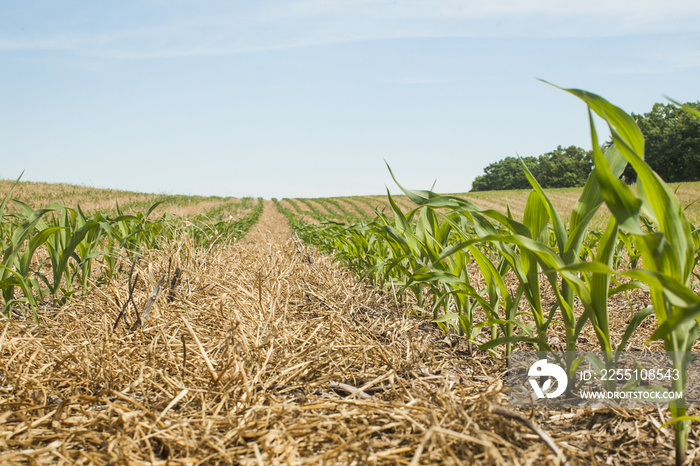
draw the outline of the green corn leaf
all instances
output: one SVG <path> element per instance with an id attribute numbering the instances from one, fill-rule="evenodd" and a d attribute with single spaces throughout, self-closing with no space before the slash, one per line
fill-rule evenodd
<path id="1" fill-rule="evenodd" d="M 568 237 L 564 226 L 559 215 L 551 201 L 533 175 L 523 160 L 521 158 L 520 160 L 523 170 L 527 178 L 534 190 L 538 195 L 541 201 L 541 205 L 546 209 L 546 212 L 552 222 L 558 244 L 561 251 L 563 252 Z M 536 214 L 540 216 L 544 214 Z"/>
<path id="2" fill-rule="evenodd" d="M 429 200 L 440 196 L 430 191 L 420 190 L 413 190 L 413 191 L 405 189 L 396 179 L 396 178 L 388 163 L 385 163 L 394 181 L 409 199 L 413 202 L 418 205 L 423 205 Z"/>
<path id="3" fill-rule="evenodd" d="M 658 339 L 665 338 L 674 332 L 684 324 L 700 318 L 700 302 L 695 302 L 679 309 L 679 311 L 668 315 L 665 320 L 661 322 L 659 326 L 649 339 L 651 341 Z"/>
<path id="4" fill-rule="evenodd" d="M 570 262 L 574 256 L 577 256 L 580 250 L 582 242 L 587 232 L 586 228 L 604 201 L 602 194 L 598 177 L 595 173 L 591 173 L 587 179 L 580 197 L 575 205 L 570 218 L 570 225 L 569 238 L 565 247 L 565 250 L 568 255 L 566 261 Z M 606 151 L 604 155 L 611 173 L 613 177 L 619 178 L 628 162 L 622 156 L 616 146 L 612 145 Z"/>
<path id="5" fill-rule="evenodd" d="M 610 289 L 610 281 L 611 275 L 607 273 L 593 273 L 590 280 L 590 291 L 591 301 L 583 304 L 587 307 L 590 307 L 592 311 L 589 316 L 598 337 L 600 346 L 603 351 L 608 352 L 612 351 L 612 342 L 610 338 L 610 334 L 608 308 L 608 301 Z M 596 257 L 594 262 L 603 264 L 609 268 L 612 264 L 613 255 L 616 243 L 618 227 L 615 217 L 611 217 L 605 232 L 601 238 Z"/>
<path id="6" fill-rule="evenodd" d="M 410 229 L 410 225 L 405 215 L 404 214 L 395 202 L 388 189 L 387 190 L 387 197 L 389 201 L 391 210 L 394 214 L 394 221 L 399 230 L 402 232 L 408 231 Z"/>
<path id="7" fill-rule="evenodd" d="M 666 97 L 667 99 L 687 112 L 698 117 L 700 117 L 700 110 L 698 110 L 698 109 L 685 104 L 683 104 L 675 100 L 668 97 Z"/>
<path id="8" fill-rule="evenodd" d="M 10 197 L 12 192 L 16 186 L 19 182 L 23 175 L 24 171 L 23 170 L 21 174 L 20 175 L 14 182 L 10 188 L 5 195 L 0 203 L 0 220 L 4 217 L 6 208 L 7 201 L 8 201 Z"/>
<path id="9" fill-rule="evenodd" d="M 595 168 L 594 172 L 598 180 L 600 187 L 602 196 L 605 200 L 606 204 L 613 214 L 622 228 L 637 234 L 642 234 L 639 217 L 642 205 L 642 201 L 636 198 L 629 188 L 612 173 L 610 166 L 598 147 L 597 137 L 592 115 L 589 110 L 589 119 L 593 143 L 593 156 Z"/>
<path id="10" fill-rule="evenodd" d="M 60 277 L 66 274 L 69 260 L 73 255 L 74 251 L 78 245 L 90 231 L 99 226 L 99 222 L 90 219 L 86 224 L 74 232 L 65 246 L 59 253 L 59 260 L 53 272 L 54 276 L 54 282 L 52 292 L 56 293 L 59 289 L 61 282 Z"/>
<path id="11" fill-rule="evenodd" d="M 628 342 L 638 327 L 642 324 L 645 319 L 651 315 L 654 311 L 653 307 L 647 307 L 634 314 L 623 335 L 617 348 L 618 355 L 621 351 L 625 351 Z"/>
<path id="12" fill-rule="evenodd" d="M 9 268 L 2 264 L 0 264 L 0 268 L 12 275 L 16 282 L 16 285 L 19 286 L 28 302 L 33 313 L 35 320 L 36 324 L 39 325 L 39 321 L 37 312 L 38 304 L 32 292 L 31 287 L 27 280 L 17 272 Z M 6 300 L 6 306 L 8 303 Z"/>
<path id="13" fill-rule="evenodd" d="M 11 278 L 5 278 L 7 279 L 0 280 L 0 290 L 15 286 L 19 283 L 18 282 L 17 279 L 13 276 L 9 277 Z"/>
<path id="14" fill-rule="evenodd" d="M 588 106 L 592 110 L 612 126 L 618 128 L 621 136 L 635 153 L 640 154 L 644 154 L 644 140 L 643 135 L 630 115 L 601 97 L 593 93 L 578 89 L 571 89 L 563 88 L 542 80 L 544 82 L 573 95 L 584 101 Z M 594 149 L 598 146 L 594 145 Z"/>
<path id="15" fill-rule="evenodd" d="M 43 230 L 38 234 L 31 238 L 22 256 L 20 267 L 21 273 L 26 274 L 28 271 L 31 260 L 37 248 L 44 244 L 52 235 L 62 229 L 59 227 L 50 227 Z"/>
<path id="16" fill-rule="evenodd" d="M 442 322 L 451 321 L 457 319 L 460 315 L 456 313 L 450 313 L 442 316 L 436 319 L 433 319 L 433 322 L 437 323 Z"/>
<path id="17" fill-rule="evenodd" d="M 150 206 L 145 215 L 144 218 L 148 218 L 155 209 L 160 205 L 164 203 L 164 201 L 160 201 L 156 202 Z"/>
<path id="18" fill-rule="evenodd" d="M 503 280 L 503 278 L 493 264 L 478 248 L 471 246 L 467 247 L 479 266 L 479 268 L 490 289 L 488 294 L 499 294 L 504 297 L 510 297 L 507 286 Z"/>
<path id="19" fill-rule="evenodd" d="M 530 232 L 530 237 L 542 242 L 546 242 L 547 229 L 546 228 L 550 218 L 545 204 L 541 195 L 535 191 L 531 191 L 529 195 L 526 204 L 523 216 L 523 224 L 527 227 Z"/>

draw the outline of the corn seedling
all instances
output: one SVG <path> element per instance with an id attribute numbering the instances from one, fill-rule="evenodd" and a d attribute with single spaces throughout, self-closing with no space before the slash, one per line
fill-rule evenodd
<path id="1" fill-rule="evenodd" d="M 683 391 L 685 387 L 685 370 L 690 361 L 690 351 L 698 335 L 697 319 L 700 315 L 700 299 L 690 287 L 694 268 L 697 262 L 696 253 L 697 245 L 692 228 L 678 200 L 668 186 L 649 167 L 643 160 L 644 142 L 641 132 L 629 115 L 598 96 L 579 90 L 566 90 L 588 104 L 592 138 L 595 144 L 597 136 L 592 117 L 593 111 L 608 124 L 615 145 L 638 174 L 638 195 L 634 195 L 630 189 L 616 178 L 607 160 L 594 148 L 595 173 L 600 183 L 602 194 L 617 223 L 632 235 L 641 253 L 644 268 L 621 273 L 646 283 L 650 288 L 653 309 L 660 326 L 651 338 L 662 338 L 675 368 L 682 376 L 673 382 L 673 391 Z M 681 398 L 669 402 L 675 433 L 676 464 L 682 464 L 685 458 L 690 422 L 686 415 L 685 399 Z M 658 228 L 654 231 L 643 231 L 641 214 L 643 210 Z"/>

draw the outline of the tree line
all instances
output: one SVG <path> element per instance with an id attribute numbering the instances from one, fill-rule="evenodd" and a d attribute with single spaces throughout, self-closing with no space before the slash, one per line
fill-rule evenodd
<path id="1" fill-rule="evenodd" d="M 645 138 L 645 158 L 650 167 L 659 174 L 665 182 L 700 181 L 700 119 L 672 104 L 655 103 L 650 112 L 640 115 L 632 114 Z M 542 186 L 548 188 L 579 187 L 583 185 L 593 167 L 591 152 L 576 146 L 563 147 L 559 146 L 555 150 L 536 157 L 526 157 L 522 159 Z M 520 161 L 515 157 L 507 157 L 484 168 L 484 174 L 477 177 L 472 184 L 472 191 L 504 190 L 511 189 L 529 189 L 530 185 L 525 176 Z M 621 177 L 627 183 L 636 183 L 636 172 L 628 165 Z M 700 101 L 686 104 L 700 110 Z"/>

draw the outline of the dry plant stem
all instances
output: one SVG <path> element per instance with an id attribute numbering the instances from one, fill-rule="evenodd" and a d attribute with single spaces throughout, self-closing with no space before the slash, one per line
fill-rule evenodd
<path id="1" fill-rule="evenodd" d="M 557 459 L 561 460 L 561 465 L 565 466 L 569 465 L 562 451 L 553 440 L 550 435 L 529 419 L 513 411 L 498 405 L 494 405 L 492 408 L 494 413 L 496 413 L 502 416 L 520 421 L 537 434 L 552 452 L 555 453 Z"/>
<path id="2" fill-rule="evenodd" d="M 175 291 L 180 279 L 181 270 L 178 266 L 174 271 L 173 277 L 170 283 L 170 287 L 168 293 L 168 297 L 167 301 L 170 303 L 175 299 L 176 295 Z"/>
<path id="3" fill-rule="evenodd" d="M 196 343 L 201 355 L 206 363 L 208 369 L 213 381 L 217 383 L 218 378 L 211 361 L 207 353 L 199 339 L 195 331 L 187 319 L 183 315 L 182 319 L 195 342 Z"/>
<path id="4" fill-rule="evenodd" d="M 189 390 L 185 388 L 172 400 L 160 414 L 156 420 L 156 423 L 160 422 L 160 421 L 170 409 L 171 409 L 188 394 Z"/>
<path id="5" fill-rule="evenodd" d="M 365 392 L 353 386 L 347 384 L 336 382 L 330 382 L 329 386 L 333 389 L 337 388 L 350 393 L 351 394 L 357 396 L 361 399 L 367 399 L 372 397 Z"/>
<path id="6" fill-rule="evenodd" d="M 117 330 L 116 329 L 121 318 L 124 317 L 126 322 L 126 317 L 125 313 L 130 301 L 136 309 L 136 307 L 133 301 L 133 292 L 135 287 L 138 280 L 138 272 L 133 282 L 131 280 L 135 266 L 139 256 L 135 254 L 129 273 L 128 288 L 128 295 L 113 326 L 113 330 Z M 115 298 L 118 306 L 119 306 L 118 298 Z M 128 322 L 127 325 L 128 328 Z"/>
<path id="7" fill-rule="evenodd" d="M 156 285 L 144 307 L 144 308 L 140 316 L 141 321 L 145 321 L 148 317 L 152 306 L 156 299 L 157 299 L 162 282 L 166 279 L 165 273 L 159 280 Z"/>
<path id="8" fill-rule="evenodd" d="M 393 294 L 394 302 L 396 306 L 397 311 L 401 312 L 400 311 L 400 307 L 399 305 L 395 287 L 393 277 L 391 280 L 391 285 Z"/>

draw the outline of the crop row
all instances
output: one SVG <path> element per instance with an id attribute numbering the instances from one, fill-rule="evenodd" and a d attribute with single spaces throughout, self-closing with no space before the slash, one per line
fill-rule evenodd
<path id="1" fill-rule="evenodd" d="M 654 313 L 658 326 L 651 338 L 662 340 L 674 366 L 682 376 L 673 382 L 672 391 L 683 391 L 691 350 L 698 336 L 700 298 L 696 293 L 700 244 L 700 231 L 692 226 L 675 194 L 643 160 L 644 139 L 630 115 L 596 95 L 575 89 L 565 89 L 587 103 L 595 167 L 570 215 L 567 229 L 550 198 L 523 163 L 523 169 L 532 186 L 521 220 L 508 213 L 483 208 L 461 197 L 401 189 L 415 206 L 404 212 L 389 194 L 392 217 L 381 213 L 371 220 L 353 224 L 327 223 L 317 227 L 294 218 L 292 211 L 283 211 L 302 238 L 337 256 L 343 263 L 381 285 L 398 288 L 398 294 L 412 294 L 419 310 L 426 310 L 444 331 L 451 325 L 482 350 L 509 355 L 514 345 L 530 345 L 542 353 L 556 354 L 549 344 L 553 321 L 564 323 L 566 351 L 559 362 L 565 367 L 571 382 L 581 359 L 575 355 L 582 329 L 592 325 L 602 357 L 593 361 L 600 370 L 612 368 L 643 321 Z M 611 338 L 609 297 L 638 288 L 650 291 L 651 307 L 634 312 L 620 341 Z M 687 417 L 685 399 L 669 402 L 676 439 L 676 457 L 681 462 L 685 455 L 691 418 Z M 593 113 L 606 121 L 614 142 L 603 154 L 593 122 Z M 612 213 L 605 229 L 589 230 L 590 222 L 603 205 Z M 633 190 L 618 179 L 629 162 L 638 174 L 637 190 Z M 555 292 L 556 304 L 546 306 L 542 294 L 543 281 Z M 490 329 L 490 340 L 484 343 L 475 338 L 485 326 Z M 474 263 L 479 267 L 481 280 L 472 280 L 468 272 Z M 507 284 L 507 276 L 517 277 L 517 288 L 513 291 Z M 486 316 L 479 322 L 475 317 L 478 309 Z M 583 307 L 583 312 L 575 312 L 577 302 Z"/>
<path id="2" fill-rule="evenodd" d="M 292 206 L 298 216 L 302 218 L 308 217 L 319 222 L 329 221 L 354 223 L 369 218 L 351 199 L 345 199 L 342 204 L 338 199 L 326 198 L 307 199 L 303 198 L 296 199 L 283 199 L 288 204 Z"/>
<path id="3" fill-rule="evenodd" d="M 0 245 L 2 252 L 0 259 L 0 289 L 3 315 L 12 318 L 13 310 L 24 306 L 30 309 L 38 323 L 38 309 L 48 297 L 59 302 L 88 287 L 97 279 L 105 279 L 123 271 L 123 254 L 132 255 L 146 249 L 160 248 L 177 238 L 188 238 L 195 246 L 211 249 L 217 246 L 230 243 L 243 236 L 257 220 L 263 209 L 262 200 L 250 207 L 248 215 L 237 221 L 213 220 L 203 216 L 189 218 L 177 217 L 167 213 L 155 219 L 152 213 L 162 202 L 153 203 L 146 211 L 127 215 L 116 205 L 116 215 L 104 213 L 85 213 L 78 204 L 75 209 L 56 202 L 36 210 L 20 200 L 11 201 L 18 209 L 9 213 L 7 208 L 11 193 L 10 189 L 0 204 Z"/>
<path id="4" fill-rule="evenodd" d="M 101 213 L 115 214 L 117 204 L 122 212 L 131 214 L 140 211 L 146 211 L 153 203 L 162 202 L 153 213 L 159 215 L 166 212 L 181 216 L 192 216 L 202 214 L 215 218 L 209 212 L 216 209 L 225 210 L 220 218 L 226 218 L 230 215 L 239 219 L 243 210 L 249 209 L 254 206 L 254 199 L 248 198 L 239 199 L 231 198 L 177 195 L 169 194 L 152 194 L 106 189 L 100 189 L 74 185 L 28 182 L 24 181 L 15 185 L 12 180 L 0 180 L 0 193 L 4 193 L 12 189 L 13 197 L 30 205 L 37 206 L 46 205 L 53 202 L 59 202 L 65 205 L 73 206 L 80 202 L 81 208 L 86 214 Z M 18 207 L 10 203 L 6 208 L 12 212 L 19 212 Z"/>

